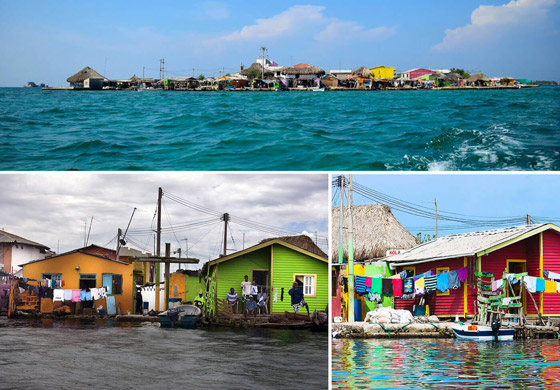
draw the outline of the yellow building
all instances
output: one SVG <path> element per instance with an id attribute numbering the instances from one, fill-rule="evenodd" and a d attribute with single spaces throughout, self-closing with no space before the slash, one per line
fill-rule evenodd
<path id="1" fill-rule="evenodd" d="M 374 79 L 375 78 L 382 79 L 393 79 L 394 77 L 395 68 L 383 66 L 380 66 L 372 68 L 370 70 L 373 74 Z"/>
<path id="2" fill-rule="evenodd" d="M 170 274 L 169 291 L 169 299 L 179 299 L 183 302 L 193 302 L 195 298 L 199 295 L 199 292 L 205 290 L 204 282 L 198 275 L 198 271 L 184 270 Z"/>
<path id="3" fill-rule="evenodd" d="M 118 313 L 119 304 L 121 313 L 133 312 L 133 297 L 135 293 L 135 288 L 133 278 L 133 265 L 96 254 L 88 253 L 81 250 L 76 250 L 44 259 L 36 260 L 23 264 L 23 277 L 34 279 L 52 279 L 64 281 L 63 289 L 79 289 L 98 288 L 107 285 L 110 289 L 106 296 L 115 296 L 115 305 Z M 79 314 L 83 308 L 92 305 L 92 301 L 72 304 L 74 311 Z M 102 305 L 104 309 L 107 309 L 106 299 L 95 300 L 95 307 Z M 62 304 L 55 301 L 55 309 L 57 304 Z"/>

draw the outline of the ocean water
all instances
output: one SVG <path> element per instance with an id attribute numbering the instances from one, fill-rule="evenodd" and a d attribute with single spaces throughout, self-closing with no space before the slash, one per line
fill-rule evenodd
<path id="1" fill-rule="evenodd" d="M 560 87 L 544 87 L 518 90 L 433 91 L 313 92 L 242 93 L 236 92 L 114 91 L 42 91 L 38 89 L 0 88 L 0 170 L 560 170 Z"/>
<path id="2" fill-rule="evenodd" d="M 0 316 L 0 389 L 193 389 L 305 389 L 328 389 L 328 336 L 326 332 L 316 333 L 308 331 L 249 329 L 161 329 L 157 323 L 119 323 L 110 321 L 10 320 Z"/>
<path id="3" fill-rule="evenodd" d="M 529 340 L 505 342 L 481 342 L 452 339 L 438 340 L 429 339 L 415 340 L 363 340 L 341 339 L 333 341 L 332 350 L 333 358 L 332 379 L 333 389 L 370 389 L 374 388 L 387 389 L 472 389 L 476 388 L 497 389 L 527 389 L 560 388 L 560 340 Z"/>

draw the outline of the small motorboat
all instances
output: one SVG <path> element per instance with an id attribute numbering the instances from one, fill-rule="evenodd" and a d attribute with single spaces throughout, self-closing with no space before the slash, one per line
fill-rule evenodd
<path id="1" fill-rule="evenodd" d="M 196 328 L 196 324 L 202 313 L 200 308 L 194 305 L 180 305 L 174 308 L 170 308 L 158 315 L 158 319 L 161 327 L 165 327 L 167 328 L 174 327 L 178 327 L 186 329 L 192 329 Z"/>
<path id="2" fill-rule="evenodd" d="M 451 327 L 457 339 L 464 339 L 478 341 L 504 341 L 513 340 L 515 331 L 514 329 L 506 328 L 501 328 L 499 322 L 494 322 L 491 327 L 487 326 L 476 325 L 461 323 L 451 326 Z"/>

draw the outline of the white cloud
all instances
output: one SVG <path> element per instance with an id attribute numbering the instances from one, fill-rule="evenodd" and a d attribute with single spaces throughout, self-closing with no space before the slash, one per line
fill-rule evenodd
<path id="1" fill-rule="evenodd" d="M 284 11 L 269 18 L 257 19 L 255 24 L 244 26 L 240 30 L 209 40 L 208 43 L 217 43 L 249 41 L 257 41 L 261 42 L 268 39 L 283 38 L 300 33 L 313 36 L 316 41 L 341 41 L 365 39 L 375 39 L 394 35 L 396 27 L 383 27 L 367 28 L 353 21 L 345 21 L 328 17 L 324 14 L 325 6 L 298 5 L 291 7 Z"/>
<path id="2" fill-rule="evenodd" d="M 201 10 L 205 16 L 209 19 L 220 20 L 227 19 L 230 15 L 228 7 L 226 4 L 219 2 L 212 1 L 210 2 L 206 2 L 201 6 Z"/>
<path id="3" fill-rule="evenodd" d="M 389 37 L 395 34 L 396 30 L 396 27 L 388 27 L 382 26 L 374 28 L 368 29 L 358 23 L 351 21 L 345 21 L 334 19 L 321 31 L 315 35 L 315 39 L 321 41 L 343 41 L 368 40 Z"/>
<path id="4" fill-rule="evenodd" d="M 436 51 L 444 51 L 456 49 L 469 44 L 482 40 L 486 40 L 492 37 L 492 35 L 515 28 L 517 26 L 525 24 L 534 24 L 546 16 L 549 7 L 555 4 L 557 0 L 511 0 L 509 3 L 497 6 L 481 5 L 472 12 L 471 17 L 471 23 L 465 26 L 446 30 L 443 41 L 433 47 Z"/>

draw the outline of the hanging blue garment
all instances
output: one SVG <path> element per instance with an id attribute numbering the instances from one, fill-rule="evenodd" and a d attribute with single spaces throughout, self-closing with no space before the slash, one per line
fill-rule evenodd
<path id="1" fill-rule="evenodd" d="M 116 315 L 116 310 L 115 297 L 113 296 L 107 296 L 106 300 L 107 306 L 107 314 L 110 315 Z"/>
<path id="2" fill-rule="evenodd" d="M 408 278 L 404 280 L 404 285 L 403 290 L 404 294 L 410 294 L 414 293 L 414 282 L 412 278 Z"/>
<path id="3" fill-rule="evenodd" d="M 448 278 L 449 288 L 452 289 L 456 289 L 460 288 L 460 282 L 458 274 L 458 270 L 448 271 Z"/>
<path id="4" fill-rule="evenodd" d="M 355 276 L 355 292 L 358 294 L 363 295 L 367 293 L 365 284 L 366 282 L 366 277 L 364 276 Z"/>
<path id="5" fill-rule="evenodd" d="M 536 291 L 539 292 L 544 292 L 545 288 L 545 282 L 543 278 L 536 278 Z"/>
<path id="6" fill-rule="evenodd" d="M 444 272 L 437 275 L 437 288 L 440 292 L 445 293 L 447 293 L 449 288 L 449 283 L 448 272 Z"/>
<path id="7" fill-rule="evenodd" d="M 82 301 L 82 302 L 86 300 L 86 290 L 84 289 L 80 291 L 80 301 Z"/>

